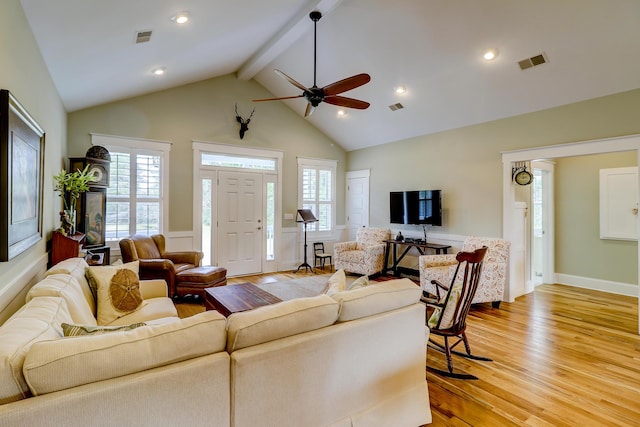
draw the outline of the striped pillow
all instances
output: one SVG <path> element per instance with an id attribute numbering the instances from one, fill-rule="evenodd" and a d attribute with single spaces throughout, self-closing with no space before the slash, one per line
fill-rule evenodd
<path id="1" fill-rule="evenodd" d="M 111 332 L 126 331 L 134 329 L 142 326 L 146 326 L 146 323 L 141 322 L 128 325 L 118 326 L 102 326 L 80 325 L 75 325 L 64 323 L 61 326 L 65 337 L 88 335 L 99 335 Z"/>

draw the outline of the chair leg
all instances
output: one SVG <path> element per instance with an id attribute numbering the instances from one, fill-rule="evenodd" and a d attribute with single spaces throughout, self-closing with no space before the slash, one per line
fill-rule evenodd
<path id="1" fill-rule="evenodd" d="M 445 354 L 447 362 L 447 366 L 450 373 L 453 373 L 453 366 L 451 349 L 449 345 L 448 337 L 446 335 L 444 338 L 444 344 Z"/>

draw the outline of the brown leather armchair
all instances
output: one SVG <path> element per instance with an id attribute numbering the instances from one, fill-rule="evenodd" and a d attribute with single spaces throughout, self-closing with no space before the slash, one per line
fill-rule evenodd
<path id="1" fill-rule="evenodd" d="M 146 279 L 163 279 L 167 282 L 170 298 L 176 296 L 176 274 L 183 271 L 199 266 L 204 254 L 198 251 L 168 252 L 165 249 L 165 237 L 161 234 L 151 236 L 143 235 L 132 235 L 119 241 L 123 262 L 130 262 L 139 260 L 139 275 L 141 280 Z"/>

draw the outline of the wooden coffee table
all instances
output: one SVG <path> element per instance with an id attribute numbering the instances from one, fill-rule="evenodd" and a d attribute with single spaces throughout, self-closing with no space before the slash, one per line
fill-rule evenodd
<path id="1" fill-rule="evenodd" d="M 206 310 L 216 310 L 226 317 L 233 313 L 250 310 L 258 307 L 273 304 L 283 300 L 273 295 L 250 283 L 241 283 L 239 284 L 207 288 L 205 290 L 205 306 Z"/>

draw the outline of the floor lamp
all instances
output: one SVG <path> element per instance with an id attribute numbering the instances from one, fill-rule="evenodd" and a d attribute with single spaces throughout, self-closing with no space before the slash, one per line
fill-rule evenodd
<path id="1" fill-rule="evenodd" d="M 314 215 L 310 209 L 298 209 L 297 212 L 296 222 L 304 224 L 304 262 L 299 266 L 295 272 L 296 273 L 302 268 L 308 269 L 315 274 L 313 268 L 308 264 L 307 257 L 307 224 L 310 223 L 317 222 L 318 220 Z"/>

